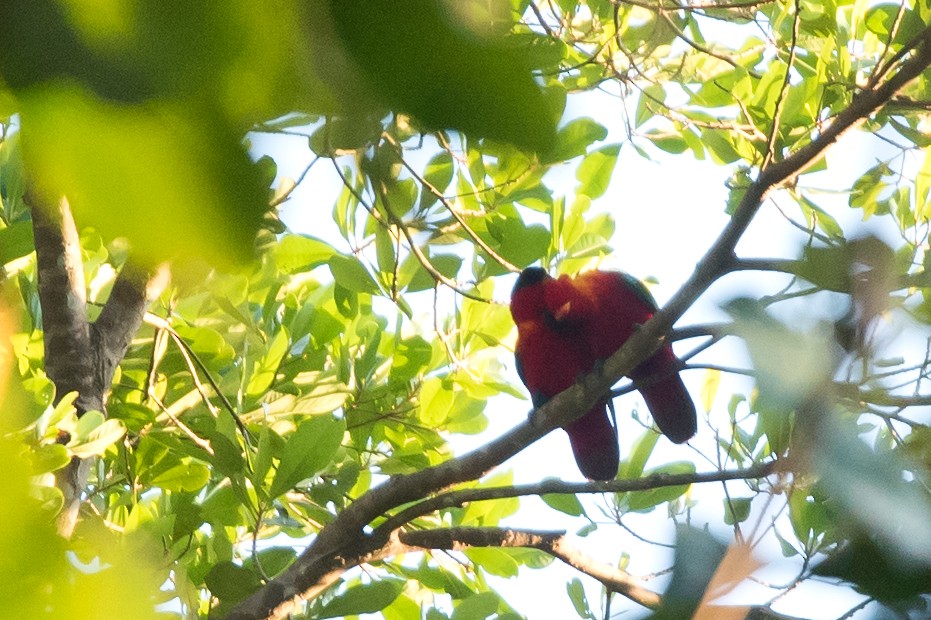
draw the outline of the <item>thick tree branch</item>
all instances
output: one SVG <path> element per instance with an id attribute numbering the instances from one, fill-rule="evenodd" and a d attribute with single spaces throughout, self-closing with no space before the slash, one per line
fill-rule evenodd
<path id="1" fill-rule="evenodd" d="M 610 591 L 620 594 L 644 607 L 655 609 L 661 602 L 660 596 L 647 588 L 636 578 L 624 571 L 590 557 L 571 544 L 564 532 L 553 532 L 517 530 L 506 528 L 475 528 L 464 527 L 402 532 L 398 537 L 401 543 L 415 548 L 430 549 L 462 550 L 472 547 L 522 547 L 538 549 L 560 560 L 579 571 L 596 579 Z"/>
<path id="2" fill-rule="evenodd" d="M 63 198 L 58 205 L 38 202 L 34 195 L 27 198 L 33 206 L 32 217 L 37 258 L 38 283 L 45 351 L 45 371 L 56 387 L 56 402 L 70 391 L 79 393 L 75 403 L 79 415 L 91 410 L 102 410 L 102 395 L 95 394 L 95 361 L 90 354 L 91 348 L 90 324 L 87 317 L 86 290 L 79 236 L 67 201 Z"/>
<path id="3" fill-rule="evenodd" d="M 621 378 L 659 346 L 675 322 L 718 277 L 727 271 L 734 258 L 734 248 L 756 214 L 763 200 L 772 192 L 815 164 L 844 133 L 859 125 L 931 64 L 931 28 L 917 42 L 913 55 L 901 64 L 898 71 L 884 82 L 856 94 L 848 108 L 837 115 L 821 135 L 783 160 L 766 167 L 746 190 L 730 222 L 697 266 L 689 280 L 673 297 L 667 305 L 630 338 L 626 344 L 598 370 L 549 401 L 532 418 L 469 454 L 412 474 L 395 476 L 361 496 L 321 530 L 316 539 L 286 571 L 239 604 L 228 617 L 236 619 L 281 618 L 286 616 L 298 602 L 314 596 L 334 582 L 346 565 L 342 560 L 349 553 L 379 548 L 388 542 L 365 535 L 365 529 L 371 521 L 401 505 L 415 501 L 458 482 L 477 479 L 545 434 L 572 421 L 586 411 Z"/>
<path id="4" fill-rule="evenodd" d="M 398 542 L 415 550 L 443 549 L 459 551 L 474 547 L 533 548 L 544 552 L 602 583 L 607 590 L 619 594 L 644 607 L 655 609 L 660 606 L 661 596 L 645 587 L 642 581 L 626 572 L 595 559 L 580 551 L 563 532 L 522 530 L 488 527 L 459 527 L 403 532 L 398 535 Z M 741 617 L 747 620 L 802 620 L 778 613 L 764 606 L 745 608 L 712 605 L 703 610 L 712 617 L 731 618 Z"/>
<path id="5" fill-rule="evenodd" d="M 152 270 L 143 269 L 128 262 L 120 272 L 113 286 L 111 293 L 100 314 L 91 327 L 91 338 L 99 359 L 100 384 L 108 388 L 112 382 L 113 375 L 117 366 L 123 358 L 133 338 L 142 324 L 145 313 L 150 303 L 160 296 L 169 280 L 169 272 L 166 264 Z"/>
<path id="6" fill-rule="evenodd" d="M 55 403 L 70 392 L 77 392 L 75 407 L 79 416 L 88 411 L 103 409 L 103 392 L 97 389 L 96 362 L 91 344 L 90 325 L 87 317 L 86 290 L 79 236 L 67 201 L 63 199 L 56 205 L 49 202 L 38 202 L 42 199 L 36 194 L 26 198 L 32 207 L 32 216 L 37 262 L 38 285 L 44 341 L 45 371 L 56 387 Z M 91 463 L 74 457 L 67 466 L 56 472 L 56 484 L 62 493 L 64 502 L 57 524 L 60 533 L 67 538 L 73 531 Z M 59 440 L 66 444 L 71 438 L 63 435 Z"/>
<path id="7" fill-rule="evenodd" d="M 105 400 L 115 370 L 140 324 L 149 301 L 159 294 L 165 283 L 164 272 L 147 283 L 148 276 L 138 269 L 125 267 L 116 280 L 110 297 L 96 322 L 91 325 L 87 314 L 86 289 L 79 235 L 67 200 L 63 199 L 55 206 L 45 201 L 41 194 L 35 193 L 26 198 L 31 206 L 38 269 L 39 293 L 44 339 L 45 371 L 56 387 L 56 404 L 66 393 L 77 392 L 75 407 L 79 416 L 90 410 L 105 412 Z M 73 531 L 92 462 L 73 457 L 68 466 L 56 472 L 57 484 L 64 497 L 64 504 L 58 520 L 58 531 L 67 538 Z M 61 441 L 66 444 L 70 438 L 62 436 Z"/>

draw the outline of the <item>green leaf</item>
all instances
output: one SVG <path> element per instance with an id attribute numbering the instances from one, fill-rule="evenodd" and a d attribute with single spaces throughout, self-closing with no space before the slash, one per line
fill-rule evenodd
<path id="1" fill-rule="evenodd" d="M 70 461 L 70 456 L 65 446 L 57 443 L 39 446 L 33 454 L 33 472 L 37 475 L 58 470 L 67 465 Z"/>
<path id="2" fill-rule="evenodd" d="M 778 529 L 774 528 L 773 532 L 779 542 L 782 554 L 784 557 L 789 558 L 793 557 L 799 554 L 799 551 L 788 541 L 780 534 Z"/>
<path id="3" fill-rule="evenodd" d="M 467 505 L 458 520 L 457 525 L 495 526 L 504 518 L 516 513 L 519 507 L 519 498 L 502 498 L 481 502 L 473 502 Z M 513 483 L 513 472 L 507 470 L 482 480 L 477 486 L 481 488 L 494 488 L 508 486 Z"/>
<path id="4" fill-rule="evenodd" d="M 368 271 L 358 258 L 338 254 L 332 256 L 328 262 L 330 270 L 338 285 L 349 291 L 358 293 L 379 294 L 379 288 Z"/>
<path id="5" fill-rule="evenodd" d="M 396 262 L 395 247 L 395 242 L 388 230 L 385 226 L 379 225 L 375 225 L 375 240 L 377 264 L 383 283 L 390 285 L 394 277 Z"/>
<path id="6" fill-rule="evenodd" d="M 148 482 L 154 487 L 159 487 L 165 490 L 177 492 L 195 492 L 204 487 L 210 478 L 210 471 L 206 464 L 187 458 L 174 466 L 158 474 Z"/>
<path id="7" fill-rule="evenodd" d="M 580 184 L 576 191 L 594 200 L 602 195 L 607 191 L 617 160 L 621 145 L 616 144 L 603 147 L 588 154 L 579 166 L 576 173 L 576 177 Z"/>
<path id="8" fill-rule="evenodd" d="M 426 368 L 432 356 L 433 348 L 431 344 L 418 335 L 401 341 L 397 346 L 393 356 L 391 370 L 391 380 L 406 383 L 415 377 Z"/>
<path id="9" fill-rule="evenodd" d="M 554 562 L 554 557 L 545 552 L 531 548 L 518 548 L 507 548 L 506 552 L 518 562 L 522 566 L 534 569 L 543 568 L 550 565 Z"/>
<path id="10" fill-rule="evenodd" d="M 638 99 L 637 108 L 635 116 L 635 127 L 640 127 L 648 120 L 653 117 L 655 108 L 660 106 L 665 102 L 666 94 L 665 90 L 662 84 L 654 83 L 643 89 Z"/>
<path id="11" fill-rule="evenodd" d="M 326 11 L 334 24 L 341 42 L 369 86 L 387 106 L 413 115 L 424 127 L 432 129 L 451 127 L 468 134 L 507 142 L 541 152 L 553 143 L 555 117 L 532 75 L 527 50 L 509 45 L 496 33 L 466 19 L 452 21 L 445 5 L 437 0 L 349 0 L 325 3 Z"/>
<path id="12" fill-rule="evenodd" d="M 399 284 L 405 287 L 408 292 L 416 292 L 432 288 L 436 283 L 433 276 L 424 268 L 415 256 L 409 255 L 402 264 L 399 276 Z M 438 254 L 434 255 L 428 254 L 430 264 L 439 272 L 446 277 L 455 280 L 462 264 L 462 257 L 448 254 Z"/>
<path id="13" fill-rule="evenodd" d="M 566 249 L 566 259 L 580 259 L 598 256 L 604 256 L 610 253 L 611 249 L 606 237 L 601 235 L 585 233 L 576 239 L 573 244 Z"/>
<path id="14" fill-rule="evenodd" d="M 631 449 L 630 456 L 626 461 L 622 462 L 619 471 L 618 477 L 624 479 L 633 479 L 642 477 L 645 466 L 659 440 L 659 435 L 651 431 L 646 431 L 638 438 Z"/>
<path id="15" fill-rule="evenodd" d="M 402 593 L 388 606 L 380 610 L 384 620 L 409 620 L 416 618 L 419 620 L 424 617 L 421 611 L 421 605 L 408 595 Z M 433 617 L 429 613 L 436 610 L 432 609 L 427 611 L 426 619 L 429 620 Z M 446 615 L 440 614 L 436 616 L 447 620 Z"/>
<path id="16" fill-rule="evenodd" d="M 152 424 L 156 419 L 156 413 L 148 407 L 140 403 L 124 402 L 114 402 L 108 408 L 109 418 L 122 420 L 130 433 L 137 433 L 147 425 Z"/>
<path id="17" fill-rule="evenodd" d="M 839 578 L 856 585 L 858 591 L 877 599 L 889 603 L 891 607 L 901 605 L 931 591 L 931 567 L 926 559 L 917 562 L 891 553 L 888 547 L 860 532 L 814 567 L 812 572 L 816 575 L 824 577 Z"/>
<path id="18" fill-rule="evenodd" d="M 926 146 L 922 165 L 915 178 L 915 203 L 918 211 L 925 217 L 931 212 L 931 147 Z"/>
<path id="19" fill-rule="evenodd" d="M 798 196 L 798 203 L 800 208 L 808 220 L 815 222 L 821 230 L 833 238 L 839 240 L 843 240 L 844 236 L 843 230 L 837 221 L 832 215 L 804 196 Z"/>
<path id="20" fill-rule="evenodd" d="M 265 478 L 272 465 L 273 454 L 274 448 L 272 444 L 272 435 L 273 431 L 267 425 L 262 427 L 259 436 L 258 445 L 250 479 L 258 490 L 264 488 Z"/>
<path id="21" fill-rule="evenodd" d="M 293 562 L 298 553 L 292 547 L 272 547 L 260 550 L 256 555 L 249 558 L 243 563 L 244 567 L 254 571 L 258 574 L 262 574 L 273 578 L 281 573 Z M 257 570 L 261 566 L 261 571 Z"/>
<path id="22" fill-rule="evenodd" d="M 797 539 L 806 546 L 810 546 L 812 540 L 820 537 L 832 526 L 826 497 L 822 487 L 816 487 L 813 489 L 799 488 L 792 491 L 789 496 L 789 510 L 790 522 Z"/>
<path id="23" fill-rule="evenodd" d="M 424 169 L 423 177 L 425 182 L 431 187 L 441 194 L 443 194 L 449 186 L 453 178 L 455 168 L 454 168 L 452 156 L 449 152 L 444 150 L 433 156 Z M 420 204 L 420 209 L 425 209 L 437 202 L 437 198 L 429 187 L 423 187 L 421 191 Z"/>
<path id="24" fill-rule="evenodd" d="M 32 252 L 34 248 L 33 230 L 31 222 L 26 220 L 14 222 L 9 226 L 0 230 L 0 266 L 20 257 L 25 256 Z"/>
<path id="25" fill-rule="evenodd" d="M 308 141 L 311 150 L 319 156 L 330 157 L 338 156 L 342 151 L 350 151 L 365 148 L 375 143 L 383 130 L 382 125 L 379 118 L 337 117 L 332 117 L 312 134 Z"/>
<path id="26" fill-rule="evenodd" d="M 918 13 L 913 10 L 904 11 L 901 21 L 899 15 L 900 8 L 898 4 L 892 3 L 882 3 L 872 7 L 866 12 L 865 23 L 868 30 L 884 41 L 888 38 L 894 26 L 896 30 L 894 42 L 903 43 L 912 39 L 926 27 Z"/>
<path id="27" fill-rule="evenodd" d="M 299 482 L 315 475 L 324 469 L 331 463 L 342 440 L 346 427 L 344 420 L 323 415 L 313 417 L 302 422 L 294 432 L 287 439 L 275 477 L 269 491 L 270 496 L 276 497 L 295 486 Z"/>
<path id="28" fill-rule="evenodd" d="M 676 154 L 682 153 L 689 148 L 688 144 L 684 138 L 677 133 L 657 130 L 651 130 L 644 135 L 656 146 L 667 153 Z"/>
<path id="29" fill-rule="evenodd" d="M 399 179 L 393 178 L 387 185 L 384 192 L 380 192 L 376 204 L 382 208 L 388 210 L 400 219 L 412 210 L 417 196 L 417 185 L 413 179 Z M 373 217 L 367 221 L 367 232 L 370 232 L 373 226 L 383 226 L 376 222 Z M 380 171 L 373 174 L 373 178 L 378 179 L 386 175 Z"/>
<path id="30" fill-rule="evenodd" d="M 729 164 L 741 159 L 741 155 L 733 143 L 733 138 L 730 133 L 719 130 L 711 129 L 702 130 L 702 143 L 711 153 L 715 161 L 722 164 Z"/>
<path id="31" fill-rule="evenodd" d="M 367 584 L 355 585 L 334 597 L 318 611 L 312 615 L 316 618 L 334 618 L 378 612 L 392 603 L 402 591 L 404 582 L 396 579 L 380 579 Z"/>
<path id="32" fill-rule="evenodd" d="M 281 328 L 275 335 L 268 344 L 264 355 L 256 363 L 245 392 L 250 396 L 259 396 L 265 393 L 273 384 L 279 367 L 289 348 L 290 342 L 286 329 Z"/>
<path id="33" fill-rule="evenodd" d="M 661 487 L 644 491 L 638 491 L 627 493 L 628 509 L 635 512 L 645 512 L 651 510 L 659 504 L 676 499 L 685 493 L 690 485 L 686 484 L 677 486 Z M 682 461 L 666 464 L 646 472 L 647 476 L 661 473 L 668 474 L 692 474 L 696 472 L 695 463 Z"/>
<path id="34" fill-rule="evenodd" d="M 517 561 L 504 550 L 491 547 L 475 547 L 464 550 L 464 553 L 469 559 L 489 573 L 496 576 L 509 578 L 517 576 L 519 567 Z"/>
<path id="35" fill-rule="evenodd" d="M 757 300 L 742 298 L 729 302 L 725 310 L 734 317 L 735 332 L 745 340 L 756 371 L 760 407 L 785 411 L 793 409 L 816 389 L 830 379 L 835 344 L 830 336 L 822 330 L 799 332 L 791 330 L 785 325 L 768 314 Z"/>
<path id="36" fill-rule="evenodd" d="M 820 501 L 822 509 L 833 508 L 832 515 L 837 512 L 861 531 L 867 531 L 886 551 L 885 559 L 927 569 L 931 575 L 931 532 L 918 526 L 931 511 L 931 498 L 920 483 L 906 478 L 914 467 L 894 453 L 883 453 L 870 449 L 854 431 L 829 410 L 810 412 L 823 415 L 818 422 L 823 425 L 816 450 L 811 450 L 812 469 L 821 477 L 819 484 L 831 501 Z"/>
<path id="37" fill-rule="evenodd" d="M 91 414 L 98 414 L 102 419 L 102 415 L 97 412 L 87 412 L 79 421 L 76 435 L 67 446 L 71 454 L 80 458 L 85 458 L 102 454 L 105 450 L 118 441 L 126 434 L 126 428 L 122 421 L 113 419 L 106 420 L 99 424 L 95 424 L 99 421 L 95 415 L 88 423 L 81 424 Z"/>
<path id="38" fill-rule="evenodd" d="M 766 404 L 764 399 L 763 403 L 757 402 L 757 428 L 754 434 L 766 438 L 770 450 L 773 454 L 782 455 L 790 446 L 792 430 L 794 426 L 794 413 L 779 407 L 760 406 Z"/>
<path id="39" fill-rule="evenodd" d="M 901 135 L 906 138 L 917 146 L 927 149 L 931 144 L 931 136 L 924 132 L 911 126 L 900 122 L 893 118 L 889 118 L 889 124 Z M 927 150 L 926 152 L 926 160 L 927 158 Z"/>
<path id="40" fill-rule="evenodd" d="M 214 565 L 204 579 L 205 583 L 213 595 L 226 603 L 232 604 L 243 600 L 257 588 L 259 584 L 257 575 L 250 570 L 227 561 L 223 561 Z"/>
<path id="41" fill-rule="evenodd" d="M 301 395 L 295 404 L 295 412 L 307 415 L 330 413 L 343 406 L 349 395 L 346 386 L 336 382 L 327 382 L 319 384 L 309 391 Z"/>
<path id="42" fill-rule="evenodd" d="M 733 525 L 746 521 L 749 517 L 751 508 L 752 498 L 732 498 L 729 500 L 724 497 L 724 522 L 728 525 Z"/>
<path id="43" fill-rule="evenodd" d="M 20 132 L 12 133 L 8 132 L 0 144 L 0 198 L 2 198 L 3 212 L 3 219 L 8 224 L 18 221 L 18 216 L 24 211 L 23 196 L 26 190 L 26 182 L 23 165 L 20 136 Z M 0 117 L 4 123 L 8 122 L 2 109 L 10 101 L 10 96 L 0 88 Z M 1 259 L 0 264 L 5 263 Z M 1 249 L 4 244 L 0 244 Z"/>
<path id="44" fill-rule="evenodd" d="M 559 511 L 572 516 L 578 516 L 582 515 L 584 511 L 581 503 L 575 495 L 569 494 L 545 494 L 540 496 L 543 501 L 549 506 Z"/>
<path id="45" fill-rule="evenodd" d="M 175 327 L 177 333 L 188 345 L 194 354 L 203 362 L 209 366 L 217 367 L 224 366 L 235 358 L 235 352 L 219 332 L 211 328 L 180 324 Z"/>
<path id="46" fill-rule="evenodd" d="M 419 399 L 419 416 L 422 422 L 429 427 L 438 427 L 446 420 L 453 405 L 454 397 L 451 389 L 442 379 L 431 377 L 423 382 L 420 389 Z"/>
<path id="47" fill-rule="evenodd" d="M 230 486 L 225 486 L 217 489 L 207 495 L 202 504 L 204 522 L 217 526 L 235 526 L 242 525 L 242 519 L 243 506 L 235 490 Z"/>
<path id="48" fill-rule="evenodd" d="M 290 234 L 282 237 L 273 247 L 272 253 L 279 268 L 286 273 L 294 273 L 308 271 L 327 262 L 337 251 L 328 243 L 312 237 Z"/>
<path id="49" fill-rule="evenodd" d="M 579 617 L 588 620 L 596 620 L 596 616 L 592 613 L 581 581 L 577 578 L 573 578 L 566 586 L 569 597 Z"/>
<path id="50" fill-rule="evenodd" d="M 241 448 L 229 438 L 226 435 L 216 432 L 210 438 L 215 453 L 212 461 L 216 470 L 225 476 L 234 477 L 242 475 L 244 465 L 244 460 Z"/>
<path id="51" fill-rule="evenodd" d="M 133 106 L 121 105 L 71 85 L 48 86 L 34 89 L 22 101 L 23 157 L 46 203 L 55 204 L 58 196 L 66 195 L 79 222 L 96 227 L 106 238 L 127 237 L 137 256 L 153 264 L 168 259 L 200 257 L 213 264 L 231 266 L 252 258 L 253 242 L 267 208 L 267 189 L 257 166 L 251 162 L 240 141 L 239 133 L 209 117 L 196 116 L 196 110 L 180 102 L 154 101 Z"/>
<path id="52" fill-rule="evenodd" d="M 57 405 L 49 412 L 47 411 L 48 418 L 46 421 L 47 426 L 56 426 L 60 422 L 76 413 L 74 402 L 78 396 L 78 392 L 68 392 L 59 400 Z M 104 418 L 103 414 L 98 411 L 89 411 L 80 417 L 85 418 L 90 415 L 84 423 L 89 429 L 99 424 L 103 423 Z M 74 432 L 80 432 L 79 429 Z M 80 425 L 80 418 L 78 422 Z"/>
<path id="53" fill-rule="evenodd" d="M 45 514 L 50 515 L 58 514 L 61 510 L 64 504 L 64 496 L 60 489 L 56 487 L 40 486 L 34 486 L 31 491 L 31 495 L 38 500 L 39 507 Z"/>
<path id="54" fill-rule="evenodd" d="M 545 155 L 544 162 L 561 162 L 585 154 L 589 146 L 595 142 L 603 140 L 607 137 L 607 129 L 602 125 L 590 117 L 581 117 L 570 121 L 557 132 L 556 140 L 553 151 Z"/>
<path id="55" fill-rule="evenodd" d="M 498 595 L 493 592 L 480 592 L 464 599 L 458 602 L 451 617 L 451 620 L 483 620 L 496 614 L 500 601 Z"/>

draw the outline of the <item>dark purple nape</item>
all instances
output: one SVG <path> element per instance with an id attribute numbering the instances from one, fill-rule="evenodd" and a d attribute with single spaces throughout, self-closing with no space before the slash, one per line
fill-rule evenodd
<path id="1" fill-rule="evenodd" d="M 545 280 L 550 277 L 546 271 L 539 267 L 526 267 L 520 274 L 512 290 L 512 295 L 519 290 L 536 284 Z"/>

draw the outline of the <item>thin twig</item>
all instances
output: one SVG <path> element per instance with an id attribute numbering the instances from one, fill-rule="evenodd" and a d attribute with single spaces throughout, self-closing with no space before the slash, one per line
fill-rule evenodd
<path id="1" fill-rule="evenodd" d="M 640 478 L 615 480 L 600 482 L 569 483 L 558 480 L 547 480 L 532 484 L 457 490 L 446 492 L 409 507 L 394 515 L 378 526 L 373 535 L 384 536 L 414 519 L 439 510 L 463 505 L 470 502 L 548 494 L 576 494 L 619 493 L 648 490 L 665 487 L 735 480 L 764 478 L 776 470 L 776 461 L 771 461 L 740 470 L 721 471 L 698 474 L 655 474 Z"/>
<path id="2" fill-rule="evenodd" d="M 797 53 L 797 43 L 801 18 L 801 0 L 795 0 L 795 8 L 793 20 L 793 27 L 789 55 L 782 87 L 776 102 L 765 154 L 760 169 L 765 169 L 775 160 L 775 147 L 785 103 L 790 86 L 791 73 Z"/>
<path id="3" fill-rule="evenodd" d="M 398 149 L 401 163 L 422 186 L 428 189 L 447 210 L 477 246 L 503 267 L 513 273 L 518 273 L 520 269 L 502 257 L 489 246 L 481 238 L 467 223 L 457 210 L 441 192 L 422 176 L 403 158 L 400 146 L 394 138 L 386 133 L 383 137 Z"/>

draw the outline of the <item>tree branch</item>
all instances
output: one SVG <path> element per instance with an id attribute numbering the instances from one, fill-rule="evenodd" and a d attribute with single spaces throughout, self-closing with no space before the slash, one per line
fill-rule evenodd
<path id="1" fill-rule="evenodd" d="M 374 537 L 386 537 L 394 530 L 416 518 L 439 510 L 463 505 L 469 502 L 549 494 L 620 493 L 702 483 L 765 478 L 776 470 L 777 461 L 769 461 L 746 469 L 695 474 L 669 474 L 661 473 L 634 479 L 623 479 L 600 482 L 570 483 L 552 479 L 533 484 L 459 490 L 443 493 L 406 508 L 388 519 L 376 528 Z"/>
<path id="2" fill-rule="evenodd" d="M 287 570 L 237 605 L 227 618 L 239 620 L 284 617 L 293 609 L 294 604 L 315 596 L 335 581 L 346 567 L 344 560 L 348 553 L 360 557 L 366 549 L 378 549 L 388 542 L 366 535 L 365 530 L 369 523 L 392 509 L 459 482 L 476 479 L 554 429 L 567 424 L 589 409 L 618 380 L 659 347 L 674 323 L 715 280 L 726 271 L 734 259 L 734 248 L 756 214 L 762 201 L 773 191 L 815 164 L 843 134 L 860 124 L 931 64 L 931 29 L 927 29 L 917 44 L 916 53 L 902 64 L 897 72 L 883 83 L 857 93 L 848 108 L 838 114 L 821 135 L 786 158 L 765 168 L 747 189 L 730 222 L 697 266 L 692 276 L 663 309 L 647 322 L 603 366 L 551 400 L 528 420 L 474 451 L 436 466 L 407 475 L 395 475 L 357 499 L 320 531 L 316 539 Z"/>
<path id="3" fill-rule="evenodd" d="M 421 186 L 427 189 L 446 209 L 472 241 L 495 261 L 505 269 L 516 274 L 520 269 L 495 252 L 468 224 L 453 204 L 447 199 L 443 193 L 415 170 L 405 159 L 401 144 L 386 131 L 382 137 L 397 149 L 400 162 Z"/>
<path id="4" fill-rule="evenodd" d="M 803 620 L 805 619 L 792 616 L 784 615 L 764 606 L 757 606 L 750 608 L 744 620 Z"/>
<path id="5" fill-rule="evenodd" d="M 68 392 L 78 392 L 75 404 L 79 415 L 91 410 L 102 410 L 102 395 L 94 394 L 95 378 L 95 361 L 90 354 L 91 350 L 90 324 L 87 317 L 86 289 L 79 236 L 67 200 L 63 199 L 56 205 L 41 202 L 37 194 L 30 194 L 27 199 L 32 208 L 32 218 L 37 259 L 38 284 L 45 352 L 45 371 L 56 387 L 56 403 Z"/>
<path id="6" fill-rule="evenodd" d="M 56 205 L 43 201 L 39 194 L 30 194 L 26 200 L 31 207 L 37 263 L 38 288 L 44 341 L 45 372 L 55 385 L 55 404 L 69 392 L 77 392 L 75 406 L 78 417 L 91 410 L 103 410 L 103 392 L 97 389 L 96 374 L 96 361 L 91 343 L 90 326 L 87 316 L 86 290 L 79 236 L 67 200 L 63 199 Z M 73 456 L 68 465 L 56 472 L 56 484 L 63 496 L 63 506 L 57 521 L 57 529 L 64 537 L 70 537 L 76 521 L 91 463 Z M 58 440 L 68 444 L 70 437 L 64 434 Z"/>
<path id="7" fill-rule="evenodd" d="M 627 572 L 604 563 L 585 554 L 572 544 L 564 532 L 523 530 L 488 527 L 457 527 L 403 532 L 398 535 L 398 541 L 412 550 L 427 549 L 463 550 L 474 547 L 531 548 L 545 552 L 581 572 L 599 581 L 607 590 L 619 594 L 644 607 L 655 609 L 661 605 L 661 597 L 643 585 L 642 581 L 634 577 Z M 713 605 L 704 609 L 712 617 L 740 617 L 746 620 L 802 620 L 797 618 L 780 614 L 765 606 L 746 608 Z M 398 549 L 394 546 L 393 551 L 397 553 Z"/>
<path id="8" fill-rule="evenodd" d="M 38 268 L 39 293 L 44 339 L 45 371 L 56 387 L 55 403 L 68 393 L 77 392 L 75 406 L 78 417 L 91 410 L 105 412 L 105 400 L 116 367 L 124 355 L 141 322 L 148 302 L 159 294 L 165 283 L 165 272 L 149 281 L 145 273 L 130 266 L 124 267 L 114 284 L 111 295 L 96 322 L 92 324 L 88 321 L 84 270 L 79 235 L 67 200 L 63 198 L 53 207 L 40 193 L 32 193 L 26 197 L 31 208 Z M 75 525 L 92 461 L 72 457 L 71 462 L 56 473 L 56 482 L 64 497 L 64 504 L 57 523 L 59 533 L 69 538 Z M 71 438 L 64 436 L 59 440 L 66 444 Z"/>
<path id="9" fill-rule="evenodd" d="M 143 269 L 131 263 L 127 263 L 120 272 L 115 281 L 110 294 L 100 314 L 91 327 L 91 340 L 99 359 L 100 384 L 106 387 L 110 387 L 115 369 L 123 358 L 133 338 L 142 324 L 147 307 L 158 297 L 167 285 L 170 277 L 167 265 L 162 265 L 152 270 Z"/>
<path id="10" fill-rule="evenodd" d="M 462 550 L 472 547 L 499 547 L 508 548 L 521 547 L 538 549 L 560 560 L 579 571 L 599 581 L 609 590 L 619 594 L 647 608 L 656 609 L 662 600 L 659 595 L 643 586 L 642 582 L 626 572 L 590 557 L 571 544 L 564 532 L 553 532 L 522 530 L 503 528 L 477 528 L 462 527 L 401 532 L 398 537 L 401 543 L 415 548 L 430 549 Z"/>

